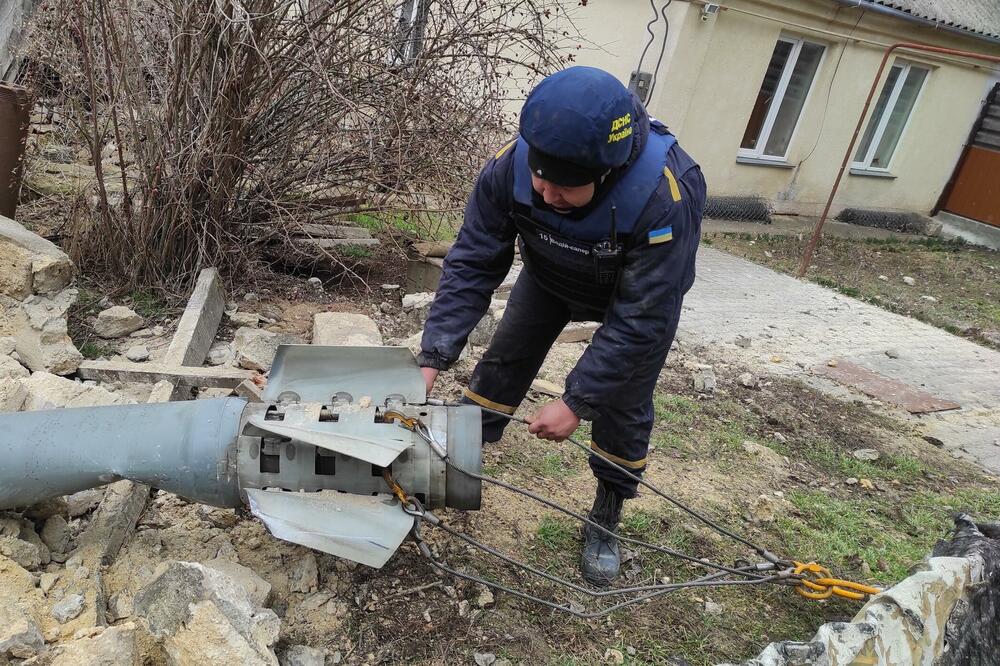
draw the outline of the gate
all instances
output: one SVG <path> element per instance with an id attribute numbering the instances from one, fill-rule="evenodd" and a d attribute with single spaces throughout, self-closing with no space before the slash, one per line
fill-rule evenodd
<path id="1" fill-rule="evenodd" d="M 1000 227 L 1000 82 L 993 87 L 989 94 L 950 182 L 942 195 L 940 208 L 957 215 Z"/>

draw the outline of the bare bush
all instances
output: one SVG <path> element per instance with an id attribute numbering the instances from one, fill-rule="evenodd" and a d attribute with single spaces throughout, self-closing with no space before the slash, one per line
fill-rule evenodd
<path id="1" fill-rule="evenodd" d="M 186 287 L 202 267 L 215 265 L 232 272 L 249 269 L 260 258 L 260 248 L 291 225 L 319 216 L 376 210 L 454 210 L 459 208 L 487 151 L 512 132 L 504 117 L 504 98 L 517 77 L 532 77 L 560 66 L 560 42 L 569 36 L 562 0 L 404 0 L 328 1 L 274 0 L 49 0 L 40 12 L 31 36 L 29 79 L 58 86 L 68 124 L 88 149 L 97 175 L 91 213 L 73 221 L 69 248 L 75 258 L 118 274 L 130 286 L 150 285 Z"/>

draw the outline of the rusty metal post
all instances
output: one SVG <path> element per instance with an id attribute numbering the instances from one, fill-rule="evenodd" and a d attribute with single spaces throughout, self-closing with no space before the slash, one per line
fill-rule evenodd
<path id="1" fill-rule="evenodd" d="M 0 84 L 0 214 L 9 218 L 14 218 L 18 200 L 30 120 L 30 98 L 26 88 L 7 84 Z"/>
<path id="2" fill-rule="evenodd" d="M 882 61 L 874 79 L 854 132 L 820 218 L 815 227 L 811 238 L 803 254 L 797 274 L 799 278 L 804 277 L 811 263 L 813 254 L 822 234 L 822 229 L 828 218 L 830 210 L 846 169 L 851 160 L 851 156 L 885 68 L 892 53 L 898 49 L 903 49 L 958 56 L 1000 63 L 1000 57 L 965 51 L 916 43 L 902 42 L 893 44 L 886 49 Z"/>

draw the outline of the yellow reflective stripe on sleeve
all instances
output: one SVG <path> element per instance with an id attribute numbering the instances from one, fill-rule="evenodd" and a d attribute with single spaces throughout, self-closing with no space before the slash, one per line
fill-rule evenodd
<path id="1" fill-rule="evenodd" d="M 664 167 L 664 174 L 668 181 L 672 198 L 675 203 L 681 201 L 681 193 L 677 181 L 668 167 Z"/>
<path id="2" fill-rule="evenodd" d="M 515 407 L 501 404 L 488 399 L 466 388 L 463 392 L 464 396 L 481 406 L 511 415 L 516 411 Z"/>
<path id="3" fill-rule="evenodd" d="M 626 468 L 633 469 L 640 469 L 646 466 L 647 458 L 645 457 L 637 461 L 630 461 L 611 454 L 601 449 L 595 442 L 591 441 L 589 446 L 593 452 L 599 456 Z"/>
<path id="4" fill-rule="evenodd" d="M 495 155 L 495 159 L 499 159 L 506 152 L 518 141 L 515 139 L 501 148 Z"/>

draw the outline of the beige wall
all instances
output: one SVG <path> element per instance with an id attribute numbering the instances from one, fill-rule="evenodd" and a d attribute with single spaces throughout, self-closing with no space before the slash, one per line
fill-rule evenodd
<path id="1" fill-rule="evenodd" d="M 675 0 L 669 9 L 670 29 L 667 50 L 648 109 L 672 128 L 684 146 L 703 166 L 712 195 L 761 195 L 774 201 L 778 210 L 818 215 L 826 199 L 885 48 L 852 40 L 847 46 L 835 78 L 833 73 L 847 40 L 823 32 L 852 33 L 853 38 L 886 44 L 906 40 L 1000 55 L 1000 46 L 869 13 L 856 25 L 859 13 L 826 0 L 732 0 L 722 4 L 733 8 L 702 22 L 700 5 Z M 921 54 L 904 56 L 931 69 L 889 168 L 895 179 L 845 175 L 834 209 L 846 206 L 930 212 L 949 178 L 990 84 L 998 78 L 995 71 Z M 827 46 L 787 154 L 788 168 L 740 164 L 735 160 L 748 118 L 777 38 L 782 34 L 806 38 Z M 593 0 L 575 13 L 574 21 L 590 44 L 577 52 L 577 63 L 602 67 L 627 81 L 647 37 L 645 26 L 651 15 L 647 0 Z M 654 26 L 658 38 L 646 56 L 642 69 L 652 71 L 659 53 L 663 19 Z M 780 20 L 770 20 L 741 13 L 738 8 Z"/>

